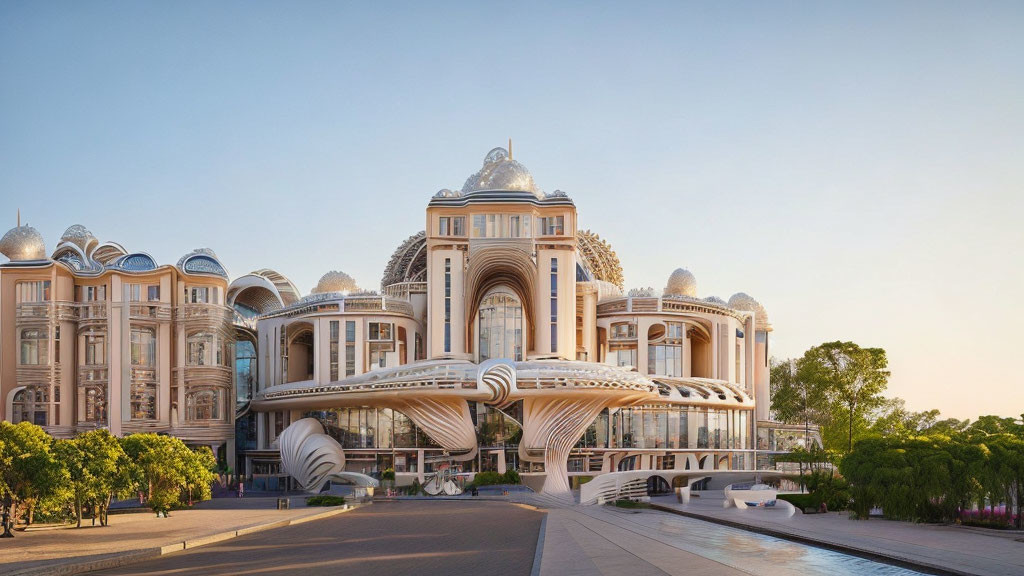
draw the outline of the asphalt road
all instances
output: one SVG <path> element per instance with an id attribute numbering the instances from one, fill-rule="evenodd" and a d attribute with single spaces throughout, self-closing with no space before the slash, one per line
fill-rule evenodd
<path id="1" fill-rule="evenodd" d="M 294 526 L 279 528 L 177 553 L 158 559 L 93 573 L 114 575 L 157 574 L 195 574 L 214 575 L 257 574 L 261 575 L 302 574 L 309 576 L 324 574 L 379 575 L 391 576 L 432 574 L 441 575 L 530 575 L 543 513 L 500 502 L 418 501 L 380 502 L 343 514 Z"/>

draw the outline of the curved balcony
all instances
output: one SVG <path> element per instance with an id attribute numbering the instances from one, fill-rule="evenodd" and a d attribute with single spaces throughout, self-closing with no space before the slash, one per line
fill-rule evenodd
<path id="1" fill-rule="evenodd" d="M 131 320 L 149 320 L 161 322 L 170 320 L 172 315 L 170 305 L 166 303 L 152 302 L 145 303 L 131 303 L 129 312 Z"/>

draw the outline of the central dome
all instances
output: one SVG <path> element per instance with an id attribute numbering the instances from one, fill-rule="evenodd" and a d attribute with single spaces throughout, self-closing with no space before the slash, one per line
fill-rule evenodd
<path id="1" fill-rule="evenodd" d="M 313 290 L 311 294 L 336 293 L 349 293 L 358 291 L 358 286 L 353 278 L 341 271 L 330 271 L 322 276 L 317 285 Z"/>
<path id="2" fill-rule="evenodd" d="M 505 148 L 498 147 L 493 149 L 486 155 L 482 168 L 467 179 L 462 189 L 462 194 L 468 194 L 480 191 L 521 191 L 528 192 L 542 199 L 544 194 L 536 185 L 532 176 L 525 166 L 512 159 Z"/>

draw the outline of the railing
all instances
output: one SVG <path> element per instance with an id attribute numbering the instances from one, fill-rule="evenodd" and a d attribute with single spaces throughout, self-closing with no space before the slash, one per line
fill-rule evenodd
<path id="1" fill-rule="evenodd" d="M 427 289 L 427 282 L 403 282 L 394 284 L 384 287 L 383 291 L 386 296 L 398 299 L 409 300 L 410 294 L 419 293 L 426 293 Z"/>
<path id="2" fill-rule="evenodd" d="M 230 323 L 234 312 L 233 310 L 225 306 L 215 304 L 193 303 L 189 303 L 177 307 L 175 313 L 175 319 L 179 321 L 206 319 L 222 322 Z"/>
<path id="3" fill-rule="evenodd" d="M 169 304 L 165 303 L 157 303 L 134 303 L 130 305 L 130 315 L 131 319 L 146 319 L 162 321 L 167 321 L 171 319 L 171 308 Z"/>
<path id="4" fill-rule="evenodd" d="M 90 321 L 106 321 L 108 317 L 108 306 L 106 302 L 86 302 L 77 304 L 79 321 L 85 322 Z"/>
<path id="5" fill-rule="evenodd" d="M 16 308 L 17 313 L 16 315 L 19 320 L 24 319 L 49 319 L 51 314 L 51 302 L 40 302 L 36 303 L 19 303 Z"/>
<path id="6" fill-rule="evenodd" d="M 84 386 L 94 384 L 98 384 L 107 382 L 109 378 L 109 372 L 107 364 L 96 364 L 94 365 L 82 365 L 78 366 L 78 386 Z"/>

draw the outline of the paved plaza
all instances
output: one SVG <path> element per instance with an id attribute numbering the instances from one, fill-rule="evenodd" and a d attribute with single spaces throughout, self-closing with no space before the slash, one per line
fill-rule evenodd
<path id="1" fill-rule="evenodd" d="M 130 551 L 139 551 L 177 544 L 180 550 L 183 541 L 200 539 L 229 531 L 311 517 L 325 513 L 325 508 L 305 507 L 301 497 L 290 498 L 294 508 L 287 510 L 276 510 L 276 498 L 247 497 L 242 499 L 230 498 L 219 498 L 197 504 L 193 509 L 172 512 L 170 517 L 157 519 L 152 513 L 115 514 L 110 516 L 110 525 L 106 527 L 92 527 L 87 519 L 81 529 L 69 528 L 39 531 L 17 532 L 15 538 L 0 540 L 0 575 L 32 571 L 39 574 L 50 573 L 73 562 L 98 561 L 118 556 Z"/>
<path id="2" fill-rule="evenodd" d="M 311 522 L 253 534 L 152 560 L 94 573 L 119 575 L 188 573 L 210 575 L 257 573 L 264 575 L 345 573 L 352 574 L 386 574 L 390 576 L 429 574 L 492 574 L 528 576 L 531 572 L 543 513 L 509 503 L 482 501 L 398 501 L 380 502 L 340 515 Z"/>
<path id="3" fill-rule="evenodd" d="M 54 573 L 78 560 L 97 560 L 137 550 L 194 540 L 198 547 L 93 573 L 100 574 L 242 573 L 287 574 L 305 571 L 404 574 L 531 574 L 538 540 L 542 543 L 539 567 L 540 576 L 612 575 L 805 576 L 909 576 L 915 571 L 769 535 L 784 536 L 902 560 L 908 565 L 931 567 L 933 573 L 1003 576 L 1024 574 L 1024 535 L 880 520 L 852 521 L 843 513 L 786 516 L 781 509 L 723 510 L 721 498 L 709 492 L 684 507 L 668 497 L 655 498 L 652 503 L 715 521 L 711 522 L 658 510 L 629 510 L 606 506 L 584 506 L 526 492 L 512 497 L 542 510 L 494 499 L 456 499 L 380 501 L 348 511 L 329 509 L 330 516 L 292 525 L 284 525 L 326 513 L 324 509 L 302 507 L 299 496 L 292 499 L 297 509 L 277 511 L 272 498 L 217 499 L 158 520 L 144 513 L 113 516 L 110 528 L 68 529 L 21 533 L 13 540 L 0 541 L 0 574 Z M 200 546 L 204 537 L 257 525 L 268 529 Z M 722 524 L 746 525 L 766 534 L 759 534 Z"/>

